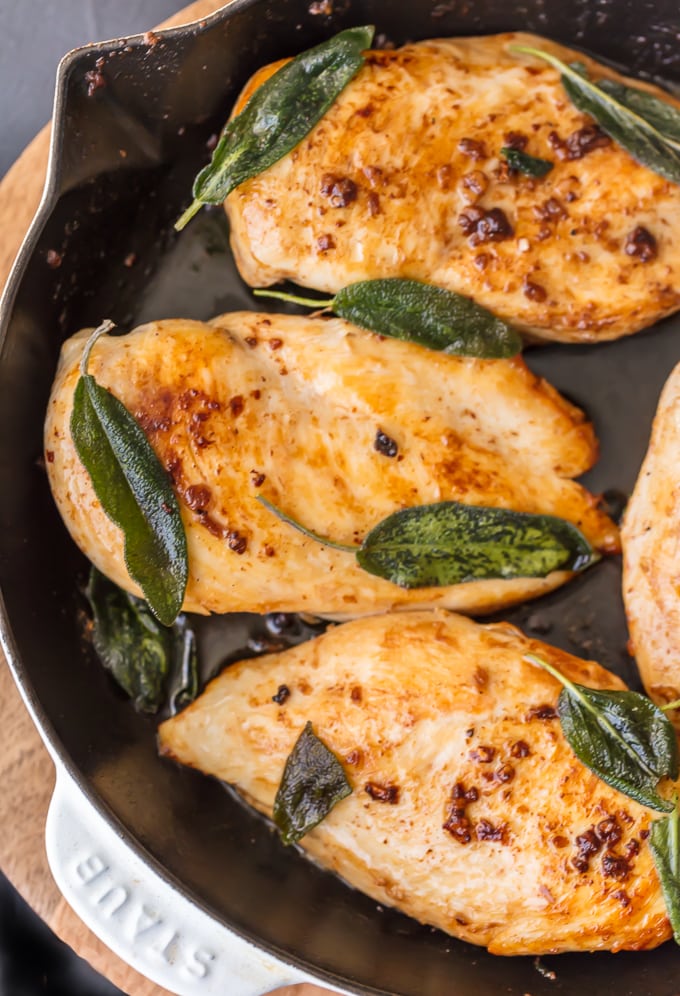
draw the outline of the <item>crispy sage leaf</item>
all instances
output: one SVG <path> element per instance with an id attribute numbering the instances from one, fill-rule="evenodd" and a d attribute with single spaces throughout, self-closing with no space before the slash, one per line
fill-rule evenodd
<path id="1" fill-rule="evenodd" d="M 356 282 L 342 289 L 333 299 L 319 301 L 275 291 L 254 290 L 256 296 L 275 298 L 297 304 L 333 310 L 335 314 L 360 327 L 383 335 L 416 343 L 430 349 L 456 355 L 493 359 L 513 357 L 522 350 L 522 339 L 516 330 L 469 298 L 420 281 L 398 278 L 387 278 Z"/>
<path id="2" fill-rule="evenodd" d="M 580 761 L 602 780 L 619 791 L 645 806 L 665 812 L 673 810 L 673 804 L 658 794 L 657 787 L 662 778 L 678 778 L 679 762 L 677 739 L 672 725 L 663 712 L 647 697 L 632 691 L 608 691 L 593 689 L 572 682 L 546 661 L 533 655 L 527 655 L 527 659 L 548 671 L 564 686 L 558 701 L 558 713 L 565 738 Z"/>
<path id="3" fill-rule="evenodd" d="M 168 477 L 141 428 L 125 407 L 112 393 L 100 386 L 87 369 L 90 353 L 97 339 L 113 328 L 109 321 L 95 331 L 86 345 L 81 363 L 81 376 L 76 386 L 70 427 L 75 449 L 91 479 L 94 490 L 105 513 L 123 532 L 125 561 L 129 574 L 142 590 L 152 612 L 161 623 L 169 626 L 179 613 L 184 598 L 188 577 L 188 557 L 186 539 L 178 504 Z"/>
<path id="4" fill-rule="evenodd" d="M 510 147 L 503 147 L 500 151 L 506 160 L 511 169 L 533 177 L 542 177 L 546 175 L 554 168 L 554 164 L 550 161 L 529 155 L 520 150 L 514 149 Z"/>
<path id="5" fill-rule="evenodd" d="M 334 754 L 314 732 L 311 721 L 306 723 L 287 760 L 274 803 L 273 818 L 278 829 L 283 843 L 287 845 L 296 843 L 323 820 L 339 801 L 351 794 L 352 790 L 342 766 Z"/>
<path id="6" fill-rule="evenodd" d="M 674 940 L 680 945 L 680 814 L 678 810 L 678 801 L 676 796 L 673 811 L 669 817 L 652 822 L 649 843 L 661 885 L 668 916 L 673 930 Z"/>
<path id="7" fill-rule="evenodd" d="M 500 508 L 480 507 L 449 501 L 403 509 L 389 516 L 368 533 L 357 553 L 358 564 L 366 571 L 407 588 L 450 585 L 492 578 L 543 577 L 556 570 L 577 571 L 598 559 L 584 536 L 569 522 L 552 516 L 517 512 Z"/>
<path id="8" fill-rule="evenodd" d="M 301 525 L 265 498 L 259 497 L 259 501 L 280 518 L 310 538 L 339 550 L 355 553 L 359 565 L 366 571 L 406 588 L 444 586 L 492 578 L 543 577 L 555 570 L 579 571 L 600 558 L 579 530 L 569 522 L 552 516 L 517 512 L 504 509 L 468 505 L 451 501 L 403 509 L 387 517 L 369 532 L 360 546 L 350 546 L 329 541 Z"/>
<path id="9" fill-rule="evenodd" d="M 665 101 L 646 91 L 631 87 L 613 80 L 604 79 L 598 82 L 599 87 L 619 103 L 627 107 L 634 113 L 643 118 L 651 125 L 664 135 L 665 139 L 680 149 L 680 111 Z"/>
<path id="10" fill-rule="evenodd" d="M 525 46 L 513 46 L 512 50 L 544 59 L 561 73 L 561 81 L 569 97 L 578 109 L 594 118 L 603 130 L 641 164 L 674 183 L 680 183 L 680 111 L 647 93 L 615 82 L 603 80 L 596 83 L 588 78 L 581 65 L 567 65 L 548 52 Z"/>
<path id="11" fill-rule="evenodd" d="M 205 203 L 221 203 L 230 192 L 246 180 L 257 175 L 275 163 L 299 144 L 325 114 L 340 93 L 356 74 L 364 62 L 362 52 L 370 47 L 374 33 L 373 25 L 347 29 L 315 47 L 303 52 L 285 64 L 257 89 L 240 114 L 228 122 L 215 149 L 210 163 L 197 175 L 193 188 L 194 201 L 174 226 L 180 231 Z"/>
<path id="12" fill-rule="evenodd" d="M 192 701 L 198 693 L 198 669 L 195 636 L 185 617 L 180 615 L 169 629 L 159 624 L 144 601 L 124 592 L 93 567 L 85 592 L 93 613 L 92 639 L 95 650 L 104 666 L 133 701 L 137 710 L 154 713 L 167 702 L 172 713 Z"/>

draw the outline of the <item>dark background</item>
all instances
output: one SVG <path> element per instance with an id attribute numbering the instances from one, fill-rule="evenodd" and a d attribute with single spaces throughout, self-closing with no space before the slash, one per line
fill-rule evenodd
<path id="1" fill-rule="evenodd" d="M 4 175 L 19 154 L 51 115 L 56 67 L 61 57 L 69 50 L 79 45 L 147 30 L 183 6 L 182 0 L 0 0 L 0 176 Z M 116 996 L 119 992 L 61 944 L 27 907 L 0 872 L 0 996 Z"/>

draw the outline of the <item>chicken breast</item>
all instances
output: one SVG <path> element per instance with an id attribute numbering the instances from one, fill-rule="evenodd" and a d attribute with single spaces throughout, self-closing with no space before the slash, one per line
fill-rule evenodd
<path id="1" fill-rule="evenodd" d="M 354 281 L 388 276 L 420 279 L 472 297 L 487 308 L 540 338 L 585 342 L 616 338 L 647 326 L 680 307 L 680 248 L 674 234 L 680 222 L 680 188 L 638 164 L 571 104 L 562 87 L 558 72 L 541 60 L 508 51 L 511 44 L 531 45 L 551 52 L 566 62 L 584 62 L 594 78 L 623 78 L 573 50 L 532 35 L 508 34 L 477 38 L 443 39 L 408 45 L 395 51 L 371 51 L 363 68 L 304 141 L 274 166 L 238 187 L 226 200 L 233 250 L 243 279 L 257 287 L 287 279 L 331 294 Z M 509 172 L 499 150 L 508 145 L 553 163 L 553 170 L 541 179 Z M 245 87 L 235 113 L 279 65 L 262 68 Z M 634 82 L 680 109 L 680 103 L 656 88 Z"/>
<path id="2" fill-rule="evenodd" d="M 481 626 L 462 617 L 438 611 L 388 615 L 350 622 L 294 649 L 229 666 L 187 710 L 160 725 L 160 752 L 232 784 L 261 812 L 270 815 L 287 756 L 307 721 L 342 763 L 353 790 L 301 843 L 307 853 L 376 900 L 498 954 L 538 954 L 577 950 L 652 948 L 671 936 L 647 835 L 655 814 L 605 785 L 578 761 L 563 737 L 555 708 L 561 685 L 545 672 L 523 659 L 529 651 L 540 655 L 573 680 L 596 688 L 623 688 L 620 680 L 602 668 L 525 637 L 508 624 Z M 283 683 L 291 693 L 279 704 L 272 700 Z"/>
<path id="3" fill-rule="evenodd" d="M 360 570 L 353 554 L 332 549 L 303 536 L 255 500 L 262 494 L 313 531 L 341 543 L 358 543 L 370 528 L 399 508 L 449 499 L 558 515 L 578 525 L 597 550 L 617 550 L 617 531 L 589 493 L 569 478 L 586 470 L 597 453 L 591 424 L 547 384 L 532 375 L 521 359 L 498 361 L 463 359 L 359 331 L 343 321 L 243 313 L 219 316 L 212 324 L 176 320 L 149 324 L 124 337 L 104 337 L 94 348 L 88 370 L 135 414 L 172 479 L 181 504 L 188 540 L 190 575 L 185 607 L 194 612 L 287 611 L 356 615 L 393 608 L 439 604 L 471 611 L 486 611 L 544 593 L 570 576 L 558 571 L 544 579 L 492 580 L 441 588 L 407 590 Z M 74 449 L 69 427 L 79 362 L 88 333 L 82 332 L 64 344 L 45 425 L 46 466 L 57 505 L 76 542 L 94 564 L 121 587 L 137 592 L 125 569 L 121 535 L 102 510 Z"/>
<path id="4" fill-rule="evenodd" d="M 661 705 L 680 698 L 680 365 L 675 368 L 662 392 L 653 426 L 649 448 L 625 514 L 622 535 L 624 554 L 623 592 L 631 639 L 631 651 L 635 656 L 645 688 L 652 699 Z M 675 718 L 680 720 L 680 712 L 675 711 Z"/>

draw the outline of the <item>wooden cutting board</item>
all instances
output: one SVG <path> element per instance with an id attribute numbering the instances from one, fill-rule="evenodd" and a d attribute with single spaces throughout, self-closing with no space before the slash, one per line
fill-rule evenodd
<path id="1" fill-rule="evenodd" d="M 25 708 L 0 651 L 0 836 L 0 867 L 24 898 L 61 938 L 106 977 L 131 996 L 169 996 L 167 992 L 134 972 L 102 944 L 73 913 L 59 893 L 49 871 L 44 844 L 45 819 L 54 783 L 53 765 Z M 0 287 L 4 285 L 15 256 L 38 205 L 43 188 L 49 145 L 49 126 L 46 126 L 26 149 L 0 184 Z M 167 28 L 206 17 L 221 6 L 220 0 L 197 0 L 162 25 Z M 328 992 L 311 984 L 277 990 L 277 996 L 328 996 Z"/>

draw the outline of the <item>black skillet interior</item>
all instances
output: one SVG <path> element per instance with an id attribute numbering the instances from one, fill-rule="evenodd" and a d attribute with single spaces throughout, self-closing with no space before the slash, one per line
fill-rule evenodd
<path id="1" fill-rule="evenodd" d="M 153 722 L 136 715 L 82 644 L 78 617 L 86 565 L 68 538 L 51 501 L 41 465 L 41 423 L 61 340 L 81 327 L 110 316 L 125 329 L 145 319 L 182 316 L 202 319 L 231 308 L 256 306 L 230 261 L 226 224 L 220 211 L 205 212 L 178 238 L 171 225 L 186 201 L 192 176 L 207 155 L 205 141 L 220 127 L 239 88 L 255 67 L 301 49 L 346 26 L 370 22 L 393 43 L 435 36 L 529 29 L 587 49 L 630 69 L 680 85 L 680 14 L 676 0 L 594 0 L 575 3 L 495 0 L 333 2 L 308 6 L 307 0 L 240 0 L 208 23 L 152 39 L 108 44 L 71 56 L 64 68 L 53 208 L 42 232 L 35 231 L 6 307 L 0 371 L 0 580 L 13 641 L 13 666 L 46 732 L 83 787 L 124 830 L 129 841 L 165 870 L 178 887 L 223 921 L 271 951 L 357 993 L 439 996 L 443 994 L 579 994 L 588 990 L 619 996 L 670 996 L 680 988 L 680 955 L 671 944 L 649 954 L 573 955 L 543 960 L 557 978 L 545 978 L 529 958 L 498 959 L 382 908 L 279 844 L 268 827 L 216 783 L 156 758 Z M 541 347 L 528 351 L 527 362 L 590 412 L 601 438 L 603 458 L 587 480 L 592 490 L 630 492 L 640 465 L 660 387 L 680 355 L 677 318 L 633 339 L 595 347 Z M 577 653 L 593 657 L 635 683 L 620 597 L 620 564 L 610 558 L 558 594 L 510 613 L 510 619 Z M 211 622 L 200 634 L 207 670 L 245 650 L 252 651 L 272 640 L 295 641 L 310 633 L 292 619 L 282 630 L 256 617 L 234 616 Z"/>

